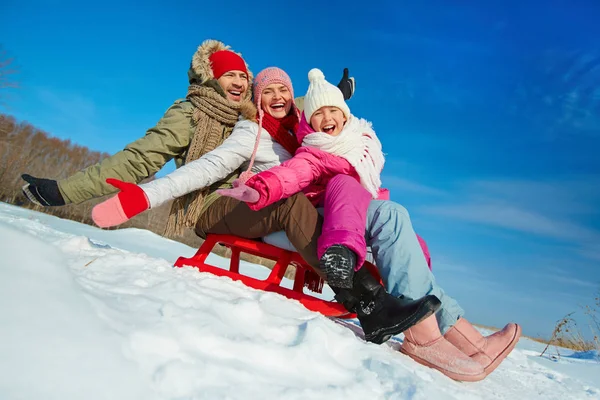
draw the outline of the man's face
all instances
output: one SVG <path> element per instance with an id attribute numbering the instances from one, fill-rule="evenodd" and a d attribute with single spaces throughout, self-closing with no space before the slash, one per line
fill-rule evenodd
<path id="1" fill-rule="evenodd" d="M 248 76 L 245 72 L 237 70 L 233 70 L 225 73 L 219 78 L 217 80 L 220 85 L 224 91 L 228 99 L 234 102 L 240 102 L 244 97 L 248 89 Z"/>

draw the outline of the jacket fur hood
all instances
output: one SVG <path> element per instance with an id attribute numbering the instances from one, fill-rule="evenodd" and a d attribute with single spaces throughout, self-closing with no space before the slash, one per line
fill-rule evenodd
<path id="1" fill-rule="evenodd" d="M 250 121 L 257 123 L 257 109 L 253 102 L 251 101 L 245 101 L 241 103 L 240 109 L 240 113 L 243 118 Z"/>
<path id="2" fill-rule="evenodd" d="M 204 84 L 208 81 L 214 79 L 214 75 L 209 57 L 215 52 L 223 50 L 228 50 L 233 51 L 230 47 L 219 41 L 211 39 L 207 39 L 198 48 L 192 58 L 190 69 L 188 71 L 189 84 Z M 249 88 L 248 92 L 251 92 L 253 76 L 247 63 L 245 61 L 246 68 L 248 72 L 249 84 Z M 236 52 L 239 56 L 243 58 L 241 54 Z"/>

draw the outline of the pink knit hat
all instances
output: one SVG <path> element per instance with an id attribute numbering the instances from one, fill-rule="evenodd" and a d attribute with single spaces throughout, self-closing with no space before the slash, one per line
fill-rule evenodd
<path id="1" fill-rule="evenodd" d="M 258 110 L 259 118 L 258 122 L 259 126 L 259 137 L 260 135 L 260 128 L 262 125 L 262 121 L 264 114 L 264 112 L 261 107 L 261 99 L 262 93 L 267 86 L 273 84 L 281 84 L 287 87 L 291 94 L 292 100 L 292 108 L 297 115 L 300 115 L 294 101 L 294 95 L 293 86 L 290 78 L 286 72 L 279 68 L 275 67 L 268 67 L 261 71 L 255 78 L 253 85 L 253 100 Z"/>
<path id="2" fill-rule="evenodd" d="M 260 102 L 262 91 L 270 84 L 278 83 L 286 86 L 292 95 L 292 100 L 294 97 L 293 86 L 290 78 L 286 72 L 279 68 L 275 67 L 268 67 L 263 70 L 255 77 L 253 85 L 253 92 L 255 104 L 260 111 Z"/>
<path id="3" fill-rule="evenodd" d="M 258 73 L 253 82 L 253 100 L 258 110 L 258 133 L 254 149 L 249 164 L 248 169 L 241 174 L 239 179 L 243 184 L 252 174 L 250 171 L 252 167 L 258 147 L 262 126 L 262 122 L 264 115 L 264 111 L 261 107 L 261 98 L 263 90 L 269 85 L 274 84 L 282 84 L 290 91 L 292 99 L 292 109 L 298 116 L 299 113 L 294 101 L 294 95 L 293 86 L 290 78 L 286 72 L 279 68 L 275 67 L 268 67 Z"/>

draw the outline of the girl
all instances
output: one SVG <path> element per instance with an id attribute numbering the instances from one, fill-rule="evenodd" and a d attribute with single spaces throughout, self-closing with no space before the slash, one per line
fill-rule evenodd
<path id="1" fill-rule="evenodd" d="M 366 250 L 364 239 L 367 208 L 371 200 L 388 196 L 381 186 L 380 174 L 384 161 L 381 145 L 369 123 L 352 115 L 338 88 L 328 83 L 320 70 L 314 69 L 309 72 L 309 87 L 304 100 L 305 107 L 296 137 L 302 144 L 293 158 L 277 166 L 253 176 L 244 182 L 244 177 L 234 184 L 235 188 L 218 190 L 219 193 L 246 202 L 251 209 L 258 210 L 296 193 L 303 191 L 316 206 L 325 206 L 324 223 L 318 247 L 321 269 L 327 274 L 327 281 L 341 301 L 355 307 L 359 315 L 373 305 L 352 298 L 353 272 L 362 279 L 368 274 L 362 266 Z M 430 315 L 406 330 L 401 351 L 420 363 L 436 369 L 455 380 L 476 381 L 483 379 L 513 349 L 521 329 L 514 324 L 506 327 L 489 343 L 463 318 L 455 324 L 462 330 L 451 329 L 446 336 L 442 336 L 435 315 Z M 480 348 L 471 344 L 475 337 L 480 338 Z M 480 349 L 482 345 L 490 354 Z"/>

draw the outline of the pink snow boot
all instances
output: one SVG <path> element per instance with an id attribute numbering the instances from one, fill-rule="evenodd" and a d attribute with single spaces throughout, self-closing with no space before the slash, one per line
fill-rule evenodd
<path id="1" fill-rule="evenodd" d="M 519 325 L 512 323 L 507 324 L 503 329 L 485 338 L 465 319 L 461 317 L 458 321 L 444 336 L 447 340 L 478 363 L 484 368 L 486 375 L 489 375 L 507 356 L 514 348 L 520 338 L 521 332 L 521 328 Z"/>
<path id="2" fill-rule="evenodd" d="M 404 332 L 405 338 L 400 351 L 419 363 L 439 371 L 450 378 L 459 381 L 478 381 L 484 379 L 486 375 L 482 366 L 454 346 L 441 335 L 435 315 L 432 315 Z"/>

